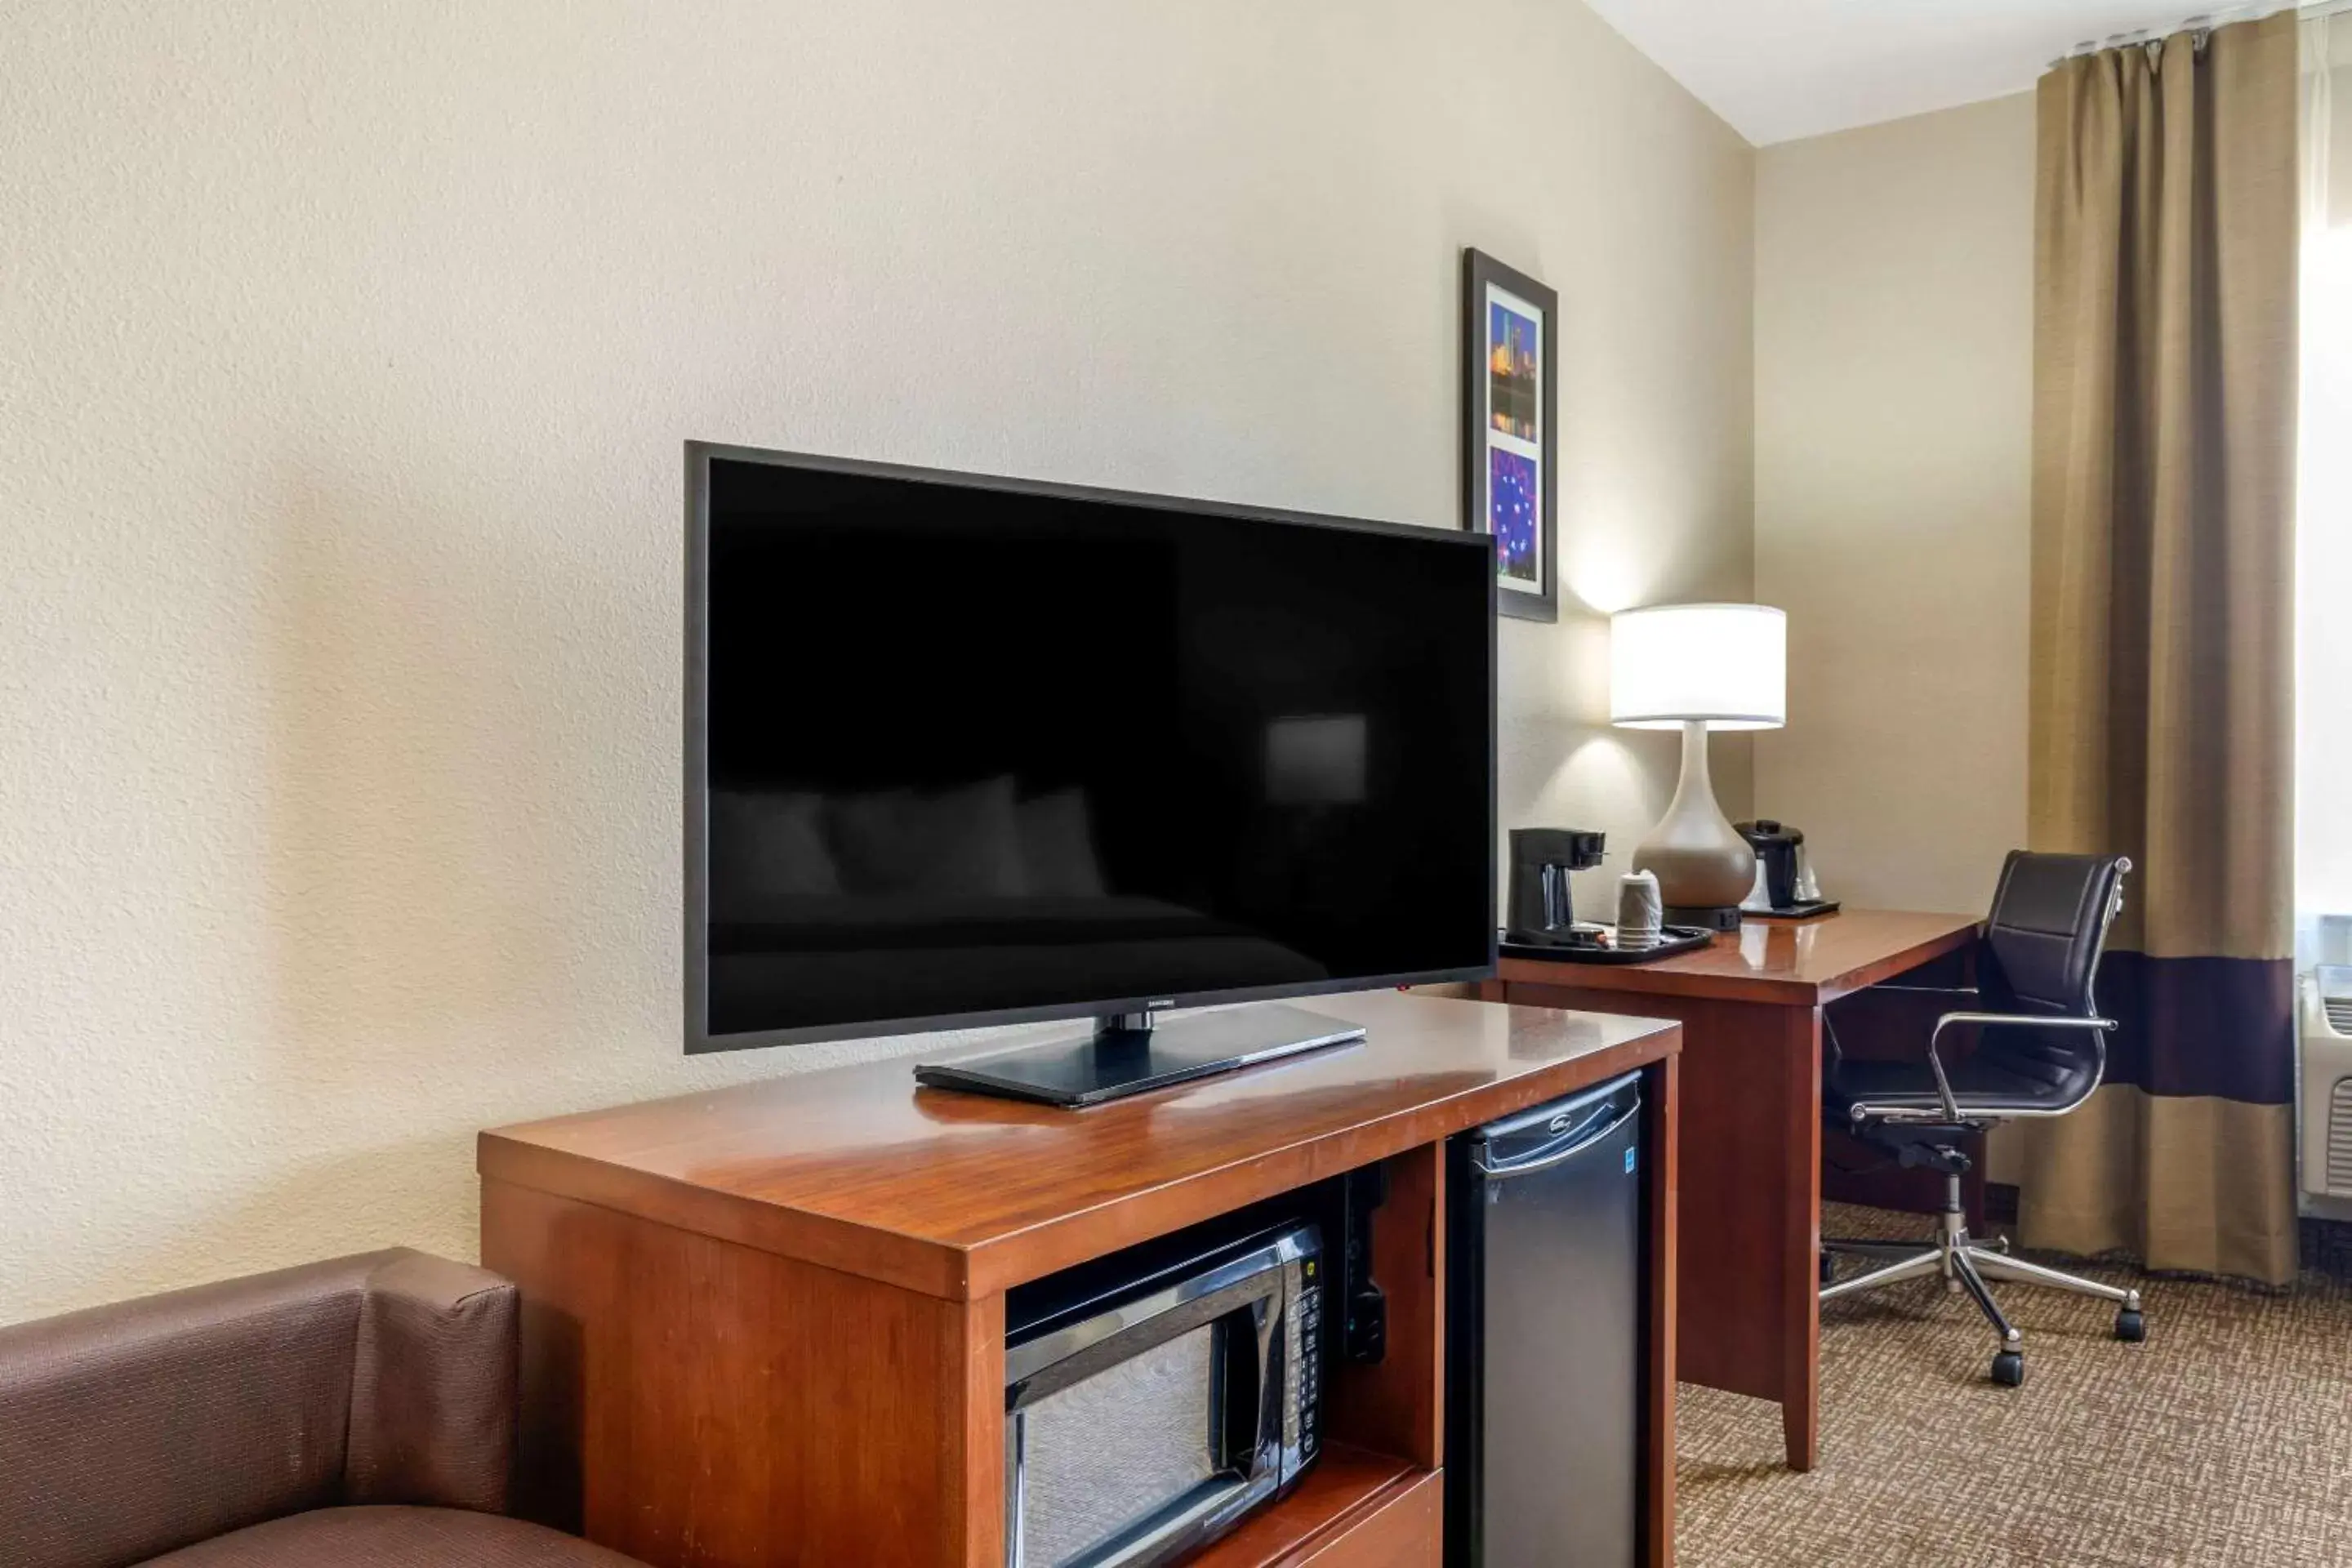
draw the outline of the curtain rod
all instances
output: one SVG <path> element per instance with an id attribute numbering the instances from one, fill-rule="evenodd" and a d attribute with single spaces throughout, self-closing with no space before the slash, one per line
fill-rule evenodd
<path id="1" fill-rule="evenodd" d="M 2207 34 L 2217 27 L 2240 22 L 2256 20 L 2284 10 L 2294 10 L 2304 19 L 2315 19 L 2352 11 L 2352 0 L 2320 0 L 2305 5 L 2250 4 L 2223 7 L 2212 12 L 2189 16 L 2173 27 L 2160 31 L 2150 27 L 2110 36 L 2102 40 L 2084 40 L 2048 64 L 2053 69 L 2068 59 L 2113 48 L 2153 43 L 2179 33 Z"/>

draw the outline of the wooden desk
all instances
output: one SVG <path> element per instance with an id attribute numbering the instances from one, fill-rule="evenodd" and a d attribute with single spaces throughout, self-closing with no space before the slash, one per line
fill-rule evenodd
<path id="1" fill-rule="evenodd" d="M 1642 1436 L 1645 1562 L 1672 1562 L 1675 1027 L 1672 1023 L 1384 993 L 1312 998 L 1311 1008 L 1366 1025 L 1368 1040 L 1076 1112 L 918 1087 L 904 1058 L 484 1132 L 478 1141 L 484 1262 L 520 1282 L 524 1301 L 524 1484 L 527 1509 L 660 1568 L 717 1563 L 1001 1568 L 1004 1552 L 1004 1293 L 1008 1287 L 1361 1165 L 1386 1162 L 1391 1194 L 1371 1216 L 1374 1272 L 1389 1297 L 1388 1353 L 1380 1363 L 1335 1365 L 1326 1402 L 1326 1450 L 1297 1491 L 1209 1550 L 1199 1568 L 1438 1568 L 1443 1548 L 1444 1140 L 1458 1131 L 1636 1068 L 1644 1069 L 1651 1272 Z"/>
<path id="2" fill-rule="evenodd" d="M 1595 965 L 1506 958 L 1481 993 L 1490 1000 L 1675 1018 L 1685 1026 L 1681 1085 L 1678 1363 L 1683 1379 L 1780 1403 L 1789 1465 L 1810 1470 L 1818 1452 L 1818 1261 L 1820 1226 L 1822 1005 L 1971 943 L 1979 921 L 1972 915 L 1850 910 L 1806 922 L 1752 921 L 1705 949 L 1643 965 Z"/>

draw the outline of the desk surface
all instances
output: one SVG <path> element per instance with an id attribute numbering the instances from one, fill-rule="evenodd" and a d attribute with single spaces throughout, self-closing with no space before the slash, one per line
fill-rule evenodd
<path id="1" fill-rule="evenodd" d="M 1796 1005 L 1818 1005 L 1969 945 L 1981 921 L 1976 915 L 1873 910 L 1847 910 L 1809 921 L 1749 921 L 1738 931 L 1720 933 L 1709 947 L 1645 963 L 1596 964 L 1506 957 L 1498 973 L 1507 983 Z"/>
<path id="2" fill-rule="evenodd" d="M 1424 1143 L 1678 1052 L 1679 1027 L 1671 1022 L 1379 992 L 1307 998 L 1302 1006 L 1367 1026 L 1367 1040 L 1077 1111 L 917 1086 L 907 1057 L 483 1132 L 477 1154 L 481 1174 L 952 1299 L 989 1292 L 1141 1238 Z M 976 1051 L 926 1051 L 920 1059 L 952 1059 Z"/>

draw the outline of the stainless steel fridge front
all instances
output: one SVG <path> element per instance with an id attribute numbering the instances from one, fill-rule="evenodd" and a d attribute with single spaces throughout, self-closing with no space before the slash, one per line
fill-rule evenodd
<path id="1" fill-rule="evenodd" d="M 1454 1221 L 1449 1233 L 1447 1510 L 1448 1568 L 1631 1568 L 1639 1547 L 1641 1375 L 1643 1355 L 1641 1078 L 1635 1074 L 1458 1136 L 1448 1152 Z"/>

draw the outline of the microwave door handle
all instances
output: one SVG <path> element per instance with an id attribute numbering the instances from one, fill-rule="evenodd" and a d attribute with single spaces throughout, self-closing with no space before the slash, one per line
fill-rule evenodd
<path id="1" fill-rule="evenodd" d="M 1268 1295 L 1249 1302 L 1249 1333 L 1227 1336 L 1222 1394 L 1226 1407 L 1220 1412 L 1222 1446 L 1232 1466 L 1233 1489 L 1212 1510 L 1215 1521 L 1229 1521 L 1249 1510 L 1277 1491 L 1282 1482 L 1286 1374 L 1284 1321 L 1277 1296 Z M 1233 1365 L 1235 1355 L 1246 1357 L 1246 1365 Z"/>
<path id="2" fill-rule="evenodd" d="M 1281 1467 L 1284 1324 L 1275 1299 L 1262 1295 L 1254 1300 L 1229 1302 L 1224 1311 L 1247 1310 L 1247 1332 L 1229 1331 L 1221 1336 L 1217 1384 L 1210 1430 L 1202 1436 L 1227 1453 L 1230 1467 L 1110 1552 L 1083 1558 L 1093 1568 L 1137 1568 L 1182 1555 L 1216 1536 L 1277 1491 L 1282 1482 Z"/>
<path id="3" fill-rule="evenodd" d="M 1280 1337 L 1281 1315 L 1276 1309 L 1277 1298 L 1269 1296 L 1252 1304 L 1250 1397 L 1244 1408 L 1253 1414 L 1246 1445 L 1234 1445 L 1251 1457 L 1246 1479 L 1255 1480 L 1270 1474 L 1278 1481 L 1283 1435 L 1282 1411 L 1285 1374 Z"/>
<path id="4" fill-rule="evenodd" d="M 1223 1453 L 1233 1474 L 1255 1496 L 1255 1483 L 1270 1474 L 1279 1479 L 1284 1381 L 1281 1364 L 1280 1318 L 1273 1297 L 1249 1302 L 1249 1332 L 1226 1335 L 1221 1342 L 1221 1359 L 1208 1437 L 1216 1451 Z"/>

